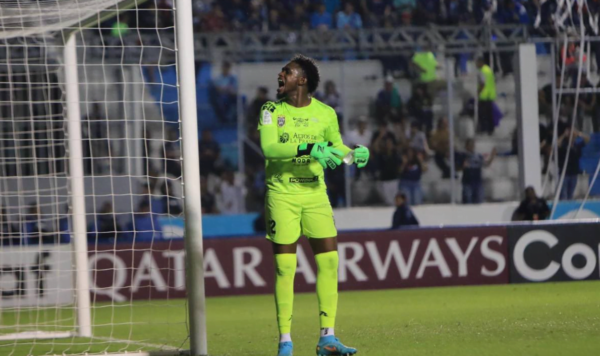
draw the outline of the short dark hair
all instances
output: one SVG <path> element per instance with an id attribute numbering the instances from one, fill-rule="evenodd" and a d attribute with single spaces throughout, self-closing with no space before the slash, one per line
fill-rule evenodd
<path id="1" fill-rule="evenodd" d="M 320 75 L 318 67 L 316 63 L 312 58 L 300 54 L 296 54 L 291 60 L 291 62 L 295 63 L 301 67 L 307 79 L 307 83 L 308 91 L 311 94 L 315 92 L 319 84 L 320 80 Z"/>

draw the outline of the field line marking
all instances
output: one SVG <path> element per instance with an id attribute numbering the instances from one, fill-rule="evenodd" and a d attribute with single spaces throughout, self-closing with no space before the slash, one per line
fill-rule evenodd
<path id="1" fill-rule="evenodd" d="M 130 340 L 120 339 L 108 337 L 93 336 L 90 338 L 106 341 L 123 343 L 155 348 L 162 349 L 175 350 L 179 350 L 179 348 L 167 345 L 156 344 L 141 342 Z"/>

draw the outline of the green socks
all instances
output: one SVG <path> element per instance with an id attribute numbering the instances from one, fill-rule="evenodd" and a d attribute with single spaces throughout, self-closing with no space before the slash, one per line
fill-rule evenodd
<path id="1" fill-rule="evenodd" d="M 317 254 L 315 258 L 317 266 L 317 279 L 316 288 L 319 306 L 320 324 L 321 329 L 328 328 L 334 328 L 337 309 L 338 295 L 338 269 L 339 259 L 337 250 L 325 253 Z"/>
<path id="2" fill-rule="evenodd" d="M 319 307 L 320 325 L 321 329 L 333 329 L 335 325 L 338 297 L 338 269 L 339 259 L 337 250 L 325 253 L 317 254 L 315 258 L 317 266 L 317 279 L 316 288 Z M 294 278 L 296 273 L 297 259 L 295 254 L 275 254 L 276 277 L 275 282 L 275 297 L 277 312 L 277 320 L 279 328 L 279 333 L 282 335 L 291 333 L 291 328 L 293 309 L 294 287 Z"/>
<path id="3" fill-rule="evenodd" d="M 277 311 L 277 320 L 280 334 L 289 334 L 291 331 L 292 316 L 293 310 L 294 286 L 294 279 L 296 272 L 297 262 L 297 258 L 295 254 L 275 254 L 275 261 L 276 272 L 275 285 L 275 299 Z"/>

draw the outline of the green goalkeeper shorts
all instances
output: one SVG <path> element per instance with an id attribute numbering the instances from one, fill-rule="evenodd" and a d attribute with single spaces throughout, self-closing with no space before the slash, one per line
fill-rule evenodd
<path id="1" fill-rule="evenodd" d="M 337 232 L 334 220 L 333 211 L 326 192 L 322 192 L 303 195 L 295 195 L 281 194 L 269 192 L 266 196 L 265 206 L 266 212 L 266 217 L 267 239 L 275 243 L 284 245 L 294 243 L 303 235 L 309 238 L 328 238 L 337 236 Z"/>

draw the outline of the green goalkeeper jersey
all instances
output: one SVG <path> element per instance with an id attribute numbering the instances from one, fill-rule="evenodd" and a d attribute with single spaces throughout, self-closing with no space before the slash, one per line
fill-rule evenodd
<path id="1" fill-rule="evenodd" d="M 283 101 L 268 102 L 262 106 L 258 127 L 260 134 L 262 151 L 266 159 L 266 184 L 269 192 L 292 194 L 306 194 L 325 190 L 324 173 L 322 166 L 308 155 L 297 157 L 297 146 L 303 143 L 331 142 L 333 146 L 346 154 L 352 150 L 343 144 L 335 111 L 331 107 L 311 97 L 311 103 L 307 106 L 299 108 L 290 105 Z"/>

